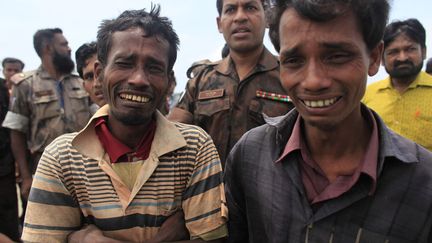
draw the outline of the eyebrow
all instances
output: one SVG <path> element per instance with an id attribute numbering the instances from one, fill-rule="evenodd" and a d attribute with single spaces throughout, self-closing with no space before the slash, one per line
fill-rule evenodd
<path id="1" fill-rule="evenodd" d="M 333 42 L 331 43 L 320 43 L 319 45 L 324 48 L 327 49 L 331 49 L 335 50 L 342 49 L 352 49 L 357 47 L 347 42 Z M 284 51 L 280 53 L 280 56 L 290 56 L 294 55 L 299 52 L 300 48 L 299 46 L 295 46 L 294 48 L 291 48 Z"/>
<path id="2" fill-rule="evenodd" d="M 241 6 L 247 6 L 255 4 L 259 4 L 257 2 L 253 1 L 246 1 L 248 2 L 240 3 L 240 7 Z M 239 4 L 235 3 L 228 3 L 222 6 L 224 7 L 222 8 L 227 7 L 235 7 L 239 5 Z"/>
<path id="3" fill-rule="evenodd" d="M 327 49 L 349 49 L 356 48 L 356 46 L 350 43 L 344 42 L 337 42 L 333 43 L 323 43 L 319 45 L 322 46 L 326 48 Z"/>
<path id="4" fill-rule="evenodd" d="M 120 53 L 114 57 L 114 60 L 119 60 L 119 59 L 127 61 L 132 61 L 137 60 L 135 59 L 139 57 L 134 53 L 124 55 Z M 148 56 L 147 58 L 150 62 L 155 63 L 158 65 L 160 65 L 164 66 L 165 64 L 164 62 L 152 56 Z"/>
<path id="5" fill-rule="evenodd" d="M 285 50 L 282 52 L 280 54 L 281 57 L 291 56 L 297 53 L 298 53 L 299 49 L 298 47 L 293 47 L 295 48 L 292 48 Z"/>

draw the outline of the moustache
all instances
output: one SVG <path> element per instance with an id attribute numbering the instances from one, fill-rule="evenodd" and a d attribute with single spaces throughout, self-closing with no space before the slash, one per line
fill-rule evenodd
<path id="1" fill-rule="evenodd" d="M 118 92 L 127 90 L 128 91 L 133 91 L 137 92 L 146 93 L 151 92 L 151 88 L 150 86 L 146 87 L 145 86 L 143 87 L 140 86 L 140 87 L 135 86 L 126 84 L 122 84 L 114 87 L 114 92 Z"/>
<path id="2" fill-rule="evenodd" d="M 414 66 L 414 63 L 410 61 L 402 61 L 404 62 L 399 61 L 395 61 L 394 66 L 396 68 L 402 65 L 407 65 Z"/>

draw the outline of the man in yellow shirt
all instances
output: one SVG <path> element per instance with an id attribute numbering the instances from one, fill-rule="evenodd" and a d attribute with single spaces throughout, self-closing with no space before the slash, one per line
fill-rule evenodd
<path id="1" fill-rule="evenodd" d="M 408 19 L 404 21 L 397 21 L 388 25 L 384 34 L 384 51 L 382 60 L 386 70 L 389 75 L 386 79 L 370 84 L 367 88 L 366 93 L 362 102 L 377 112 L 383 118 L 385 123 L 394 131 L 412 140 L 430 150 L 432 149 L 432 77 L 425 72 L 421 71 L 426 54 L 426 48 L 425 41 L 426 37 L 425 30 L 421 23 L 416 19 Z"/>

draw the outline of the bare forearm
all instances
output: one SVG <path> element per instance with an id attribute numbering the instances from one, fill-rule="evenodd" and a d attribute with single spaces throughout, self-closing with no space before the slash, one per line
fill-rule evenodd
<path id="1" fill-rule="evenodd" d="M 11 130 L 10 134 L 11 142 L 11 146 L 14 157 L 19 167 L 21 177 L 24 178 L 31 178 L 31 173 L 29 169 L 27 158 L 27 146 L 25 134 L 18 131 L 12 130 Z"/>

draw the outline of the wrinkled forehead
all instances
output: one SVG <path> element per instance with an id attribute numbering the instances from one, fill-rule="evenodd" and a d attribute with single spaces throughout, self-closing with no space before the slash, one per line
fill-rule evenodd
<path id="1" fill-rule="evenodd" d="M 262 4 L 260 5 L 265 6 L 265 0 L 222 0 L 222 7 L 228 5 L 242 5 L 255 3 L 258 4 Z"/>
<path id="2" fill-rule="evenodd" d="M 421 47 L 421 44 L 417 41 L 410 37 L 407 33 L 403 31 L 399 31 L 394 39 L 385 46 L 385 48 L 386 50 L 390 48 L 401 47 L 405 46 L 420 45 Z"/>

